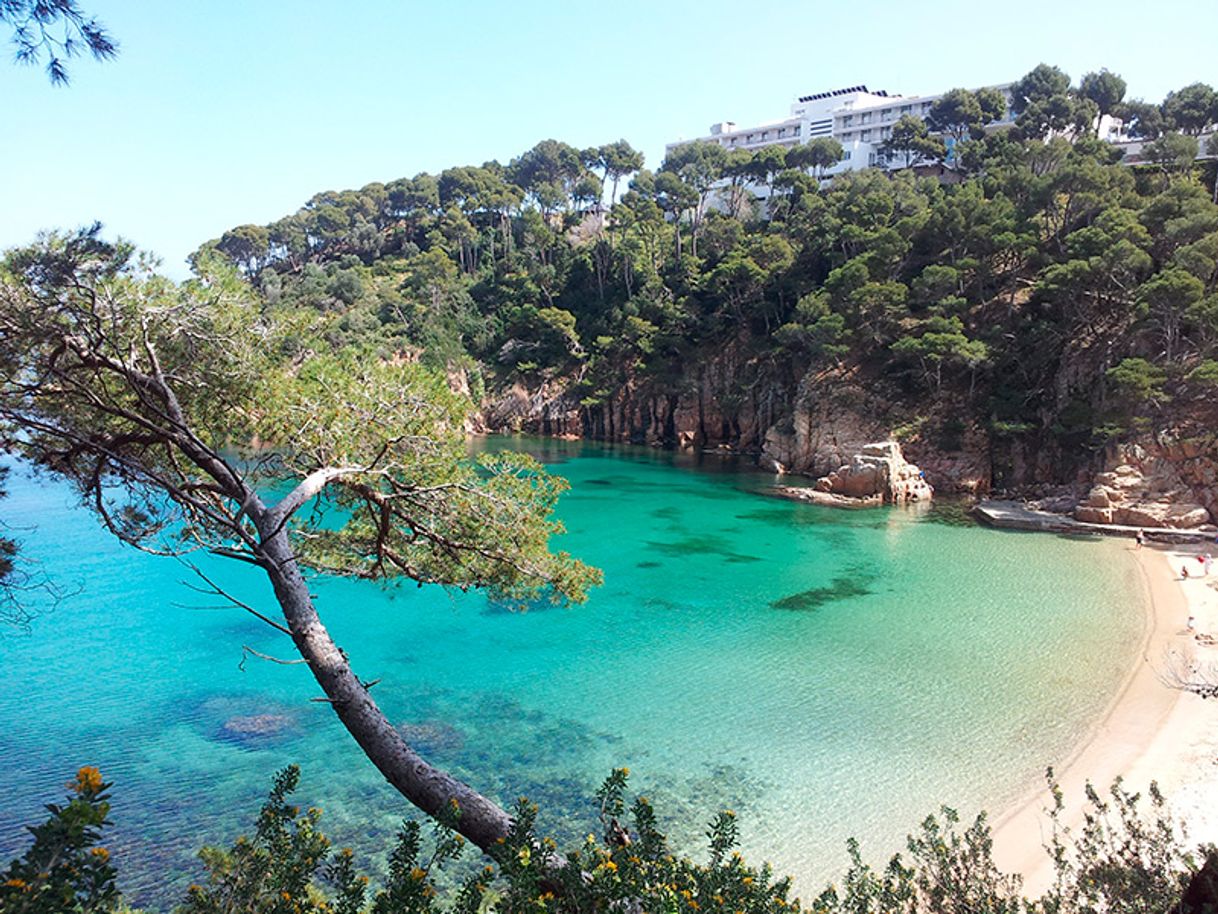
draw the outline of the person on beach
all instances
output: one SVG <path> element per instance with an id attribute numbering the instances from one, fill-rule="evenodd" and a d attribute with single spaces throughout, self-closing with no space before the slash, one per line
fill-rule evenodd
<path id="1" fill-rule="evenodd" d="M 1136 545 L 1135 548 L 1140 550 L 1144 544 L 1145 534 L 1143 528 L 1138 528 L 1135 534 L 1135 541 Z"/>
<path id="2" fill-rule="evenodd" d="M 1196 626 L 1196 622 L 1195 615 L 1189 614 L 1187 622 L 1187 629 L 1190 634 L 1195 633 Z"/>
<path id="3" fill-rule="evenodd" d="M 1213 560 L 1212 554 L 1206 553 L 1203 559 L 1203 572 L 1205 576 L 1209 576 Z"/>
<path id="4" fill-rule="evenodd" d="M 1187 565 L 1181 567 L 1181 578 L 1186 581 L 1189 577 L 1189 573 Z"/>

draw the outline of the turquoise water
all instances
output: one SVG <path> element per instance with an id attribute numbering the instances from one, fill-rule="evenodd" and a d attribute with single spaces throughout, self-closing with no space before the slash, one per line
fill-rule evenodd
<path id="1" fill-rule="evenodd" d="M 1060 764 L 1112 699 L 1133 659 L 1143 628 L 1141 578 L 1121 544 L 999 532 L 953 522 L 951 511 L 872 510 L 840 513 L 760 495 L 774 480 L 718 460 L 575 443 L 520 441 L 573 483 L 560 511 L 569 531 L 559 545 L 604 569 L 605 583 L 584 607 L 509 614 L 477 594 L 322 580 L 315 585 L 323 617 L 363 678 L 382 678 L 375 692 L 392 721 L 408 724 L 432 758 L 505 803 L 524 793 L 542 805 L 542 827 L 571 839 L 592 830 L 594 789 L 613 766 L 630 765 L 632 787 L 652 798 L 671 837 L 699 853 L 704 822 L 724 806 L 739 812 L 745 850 L 794 875 L 805 896 L 842 868 L 845 838 L 856 834 L 873 860 L 899 849 L 903 836 L 940 803 L 996 810 L 1036 785 L 1046 764 Z M 407 807 L 375 773 L 323 704 L 305 669 L 242 659 L 242 646 L 289 657 L 287 639 L 256 620 L 186 588 L 190 573 L 175 561 L 145 556 L 115 545 L 64 488 L 13 476 L 2 514 L 19 529 L 26 556 L 70 594 L 36 618 L 29 631 L 0 635 L 0 861 L 24 847 L 23 824 L 36 820 L 80 764 L 97 764 L 115 785 L 113 848 L 134 901 L 167 906 L 200 871 L 192 854 L 205 842 L 226 842 L 250 824 L 274 770 L 293 760 L 303 765 L 302 803 L 323 806 L 327 830 L 375 867 Z M 214 559 L 206 567 L 246 600 L 273 613 L 266 587 L 245 567 Z M 282 731 L 259 738 L 225 731 L 227 719 L 258 714 L 281 715 Z"/>

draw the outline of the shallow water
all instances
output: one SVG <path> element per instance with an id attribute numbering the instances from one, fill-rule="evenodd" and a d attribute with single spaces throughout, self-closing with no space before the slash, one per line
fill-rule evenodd
<path id="1" fill-rule="evenodd" d="M 948 802 L 969 816 L 983 806 L 995 811 L 1036 785 L 1046 765 L 1060 764 L 1111 700 L 1132 661 L 1143 627 L 1141 578 L 1121 544 L 1002 532 L 958 524 L 954 515 L 891 509 L 839 512 L 760 496 L 774 478 L 736 469 L 732 462 L 586 444 L 519 440 L 573 483 L 559 510 L 569 532 L 559 545 L 605 570 L 605 583 L 583 607 L 510 614 L 480 595 L 322 579 L 315 584 L 321 612 L 363 678 L 380 678 L 377 699 L 432 758 L 505 803 L 525 794 L 542 805 L 542 828 L 569 839 L 593 830 L 593 790 L 613 766 L 630 765 L 632 788 L 652 798 L 670 837 L 699 854 L 704 822 L 724 806 L 737 810 L 748 856 L 769 859 L 808 895 L 843 867 L 845 838 L 858 835 L 868 858 L 887 857 L 925 814 Z M 0 861 L 24 847 L 23 825 L 38 820 L 78 765 L 95 764 L 115 783 L 113 849 L 133 901 L 166 908 L 200 872 L 192 854 L 205 842 L 225 842 L 250 825 L 274 770 L 294 760 L 304 768 L 300 802 L 325 808 L 325 829 L 376 867 L 407 807 L 381 780 L 323 704 L 305 669 L 242 659 L 242 646 L 290 656 L 287 639 L 254 619 L 190 591 L 185 567 L 118 547 L 63 488 L 13 475 L 2 511 L 43 573 L 77 593 L 44 610 L 27 632 L 0 636 Z M 267 591 L 246 568 L 216 559 L 207 568 L 249 602 L 273 612 Z M 271 714 L 274 733 L 249 733 L 231 719 Z"/>

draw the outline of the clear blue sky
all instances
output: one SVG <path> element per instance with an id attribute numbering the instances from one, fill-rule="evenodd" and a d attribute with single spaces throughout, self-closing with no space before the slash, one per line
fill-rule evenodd
<path id="1" fill-rule="evenodd" d="M 1014 80 L 1042 61 L 1062 66 L 1073 78 L 1104 65 L 1127 78 L 1130 96 L 1154 100 L 1196 79 L 1217 84 L 1218 3 L 1213 0 L 1063 0 L 902 2 L 669 0 L 596 3 L 567 0 L 365 0 L 347 5 L 299 0 L 81 0 L 122 45 L 113 63 L 75 62 L 70 88 L 51 88 L 40 69 L 0 65 L 0 248 L 28 242 L 39 229 L 103 221 L 109 235 L 120 234 L 161 255 L 170 275 L 185 275 L 184 257 L 202 242 L 239 223 L 266 223 L 294 210 L 316 191 L 352 187 L 494 158 L 504 162 L 548 136 L 582 147 L 625 137 L 657 165 L 666 141 L 700 134 L 715 120 L 747 122 L 783 117 L 793 96 L 859 83 L 909 95 Z"/>

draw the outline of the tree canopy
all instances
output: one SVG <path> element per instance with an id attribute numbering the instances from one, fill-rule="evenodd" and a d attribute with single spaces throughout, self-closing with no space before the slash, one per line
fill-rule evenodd
<path id="1" fill-rule="evenodd" d="M 98 60 L 107 60 L 116 56 L 119 47 L 101 23 L 84 12 L 75 0 L 0 0 L 0 24 L 11 29 L 11 40 L 17 62 L 25 64 L 42 64 L 52 84 L 67 85 L 69 81 L 67 61 L 85 52 Z"/>

